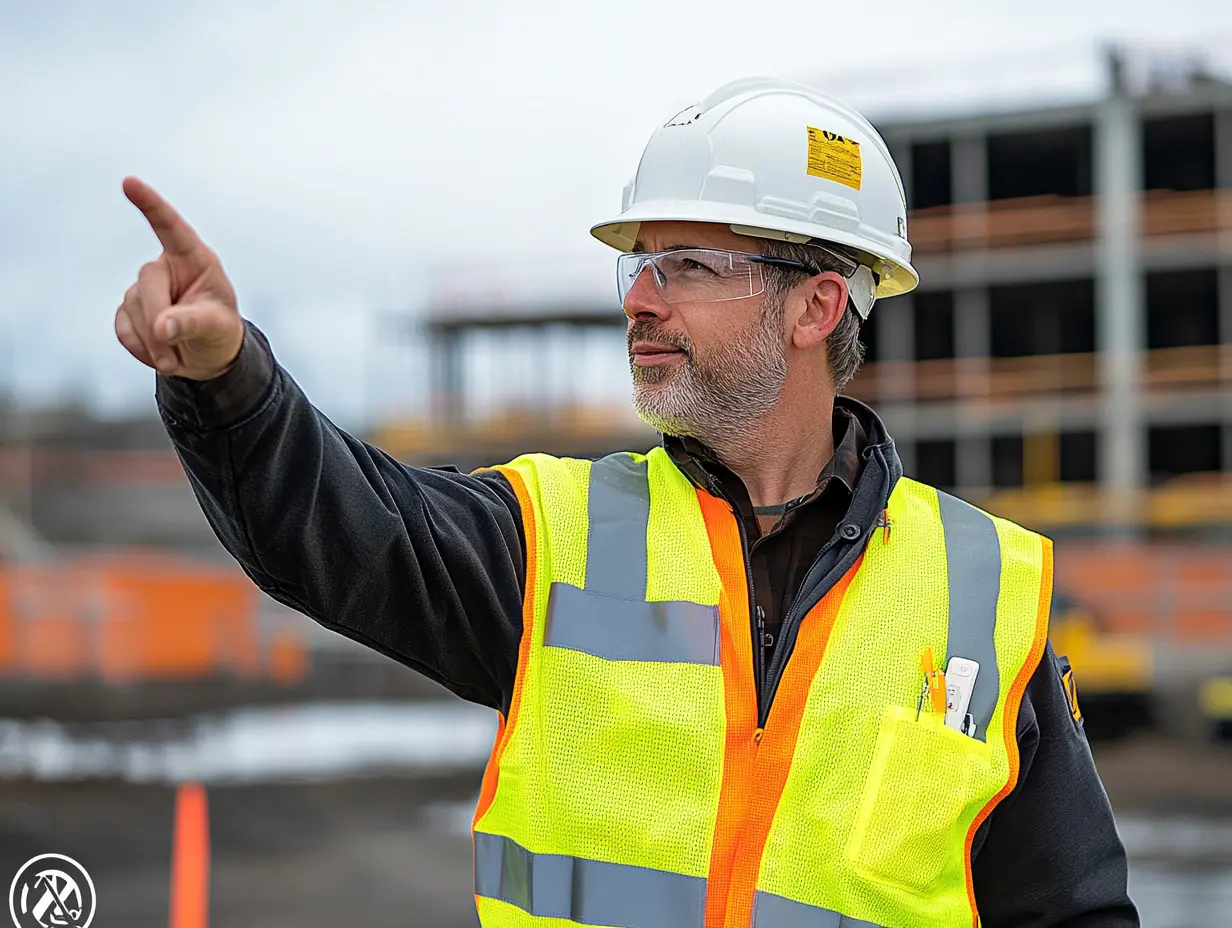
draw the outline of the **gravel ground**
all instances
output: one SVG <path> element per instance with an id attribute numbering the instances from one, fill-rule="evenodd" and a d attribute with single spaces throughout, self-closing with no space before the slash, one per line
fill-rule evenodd
<path id="1" fill-rule="evenodd" d="M 470 893 L 470 839 L 434 821 L 433 804 L 467 802 L 476 794 L 478 776 L 469 774 L 431 779 L 353 780 L 333 783 L 216 787 L 209 791 L 212 848 L 211 913 L 213 925 L 259 928 L 336 928 L 340 925 L 455 927 L 476 925 Z M 173 792 L 170 788 L 107 783 L 75 784 L 7 783 L 0 791 L 0 873 L 14 874 L 23 862 L 38 853 L 59 852 L 76 858 L 90 873 L 100 900 L 93 927 L 167 925 Z"/>

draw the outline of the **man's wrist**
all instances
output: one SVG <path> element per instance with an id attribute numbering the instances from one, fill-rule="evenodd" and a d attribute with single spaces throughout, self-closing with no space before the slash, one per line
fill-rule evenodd
<path id="1" fill-rule="evenodd" d="M 209 432 L 225 429 L 247 418 L 264 401 L 273 382 L 277 365 L 265 336 L 253 325 L 246 321 L 244 337 L 239 352 L 229 366 L 210 379 L 201 381 L 159 374 L 157 378 L 156 395 L 163 416 L 178 425 Z"/>

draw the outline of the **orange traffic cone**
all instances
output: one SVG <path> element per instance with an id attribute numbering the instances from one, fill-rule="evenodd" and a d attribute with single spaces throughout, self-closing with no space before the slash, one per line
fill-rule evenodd
<path id="1" fill-rule="evenodd" d="M 174 828 L 170 912 L 170 928 L 207 928 L 209 901 L 209 834 L 207 801 L 204 787 L 198 783 L 181 784 L 177 791 Z"/>

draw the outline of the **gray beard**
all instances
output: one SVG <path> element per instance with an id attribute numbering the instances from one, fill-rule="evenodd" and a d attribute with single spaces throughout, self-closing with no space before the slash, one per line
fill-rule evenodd
<path id="1" fill-rule="evenodd" d="M 767 300 L 758 322 L 703 358 L 699 358 L 688 340 L 678 336 L 669 340 L 649 326 L 630 328 L 629 343 L 641 338 L 665 342 L 684 351 L 682 363 L 669 367 L 641 367 L 631 364 L 634 408 L 642 421 L 663 434 L 695 438 L 716 451 L 754 441 L 760 422 L 776 406 L 788 373 L 782 330 L 782 307 Z"/>

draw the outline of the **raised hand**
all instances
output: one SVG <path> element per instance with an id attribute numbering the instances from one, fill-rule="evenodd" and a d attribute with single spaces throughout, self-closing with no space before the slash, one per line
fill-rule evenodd
<path id="1" fill-rule="evenodd" d="M 244 327 L 233 288 L 216 254 L 208 248 L 188 223 L 154 189 L 133 176 L 123 181 L 124 194 L 143 214 L 163 247 L 162 255 L 142 267 L 115 315 L 116 337 L 135 358 L 160 372 L 196 380 L 209 380 L 225 372 L 237 356 L 244 340 Z"/>

